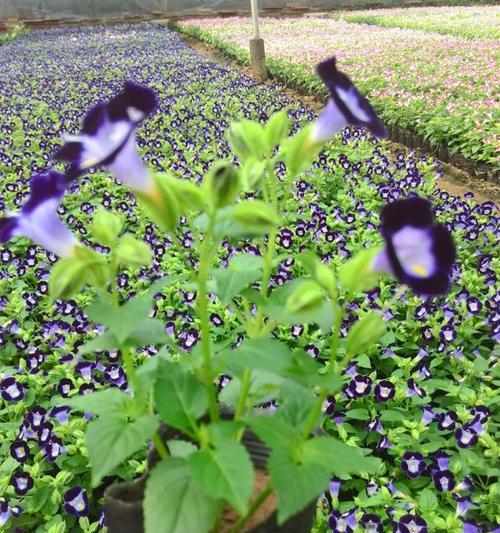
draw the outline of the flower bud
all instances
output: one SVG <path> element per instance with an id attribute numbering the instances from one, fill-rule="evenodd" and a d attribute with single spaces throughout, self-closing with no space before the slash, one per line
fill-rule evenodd
<path id="1" fill-rule="evenodd" d="M 260 124 L 246 120 L 240 122 L 232 123 L 228 130 L 228 140 L 234 152 L 243 164 L 249 157 L 254 157 L 258 159 L 262 158 L 265 151 L 264 142 L 264 129 Z"/>
<path id="2" fill-rule="evenodd" d="M 386 323 L 382 315 L 377 312 L 370 312 L 364 316 L 354 324 L 350 331 L 346 340 L 346 352 L 353 355 L 357 355 L 362 353 L 377 342 L 386 330 Z"/>
<path id="3" fill-rule="evenodd" d="M 350 291 L 358 291 L 368 290 L 374 287 L 381 275 L 379 272 L 376 272 L 372 269 L 374 258 L 379 252 L 381 248 L 365 249 L 357 253 L 340 268 L 339 275 L 340 279 L 346 289 Z"/>
<path id="4" fill-rule="evenodd" d="M 158 226 L 171 232 L 175 230 L 180 216 L 180 203 L 175 190 L 170 181 L 162 174 L 153 174 L 154 187 L 146 193 L 137 193 L 138 200 L 147 212 L 149 216 Z"/>
<path id="5" fill-rule="evenodd" d="M 231 163 L 220 161 L 215 163 L 208 173 L 205 177 L 203 185 L 207 194 L 210 205 L 217 209 L 224 207 L 233 203 L 237 195 L 241 189 L 240 181 L 238 173 L 236 169 Z"/>

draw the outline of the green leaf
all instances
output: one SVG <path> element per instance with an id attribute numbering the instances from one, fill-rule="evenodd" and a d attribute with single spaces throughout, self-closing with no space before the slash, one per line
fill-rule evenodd
<path id="1" fill-rule="evenodd" d="M 160 462 L 151 472 L 145 489 L 144 510 L 145 533 L 182 533 L 195 532 L 200 533 L 207 532 L 214 524 L 218 508 L 217 502 L 206 493 L 193 477 L 187 466 L 186 460 L 179 458 L 167 458 Z"/>
<path id="2" fill-rule="evenodd" d="M 81 259 L 72 257 L 70 258 L 60 259 L 52 269 L 49 280 L 49 294 L 52 301 L 58 298 L 69 298 L 79 291 L 87 281 L 89 262 Z"/>
<path id="3" fill-rule="evenodd" d="M 288 448 L 291 444 L 296 443 L 300 437 L 295 428 L 277 415 L 261 415 L 259 416 L 247 417 L 245 421 L 262 441 L 271 448 Z"/>
<path id="4" fill-rule="evenodd" d="M 420 492 L 418 500 L 420 509 L 425 513 L 431 513 L 439 508 L 439 503 L 435 494 L 433 490 L 425 489 Z"/>
<path id="5" fill-rule="evenodd" d="M 96 211 L 92 222 L 91 229 L 92 234 L 96 241 L 105 246 L 112 248 L 115 244 L 122 228 L 122 223 L 119 216 L 106 210 L 103 206 Z"/>
<path id="6" fill-rule="evenodd" d="M 312 144 L 311 140 L 312 126 L 306 126 L 293 136 L 284 140 L 281 146 L 280 152 L 281 158 L 285 163 L 288 169 L 290 176 L 294 177 L 308 169 L 318 154 L 320 147 Z"/>
<path id="7" fill-rule="evenodd" d="M 366 314 L 353 325 L 350 330 L 346 340 L 346 351 L 350 354 L 359 354 L 368 349 L 379 340 L 387 328 L 387 324 L 382 314 L 378 312 L 370 312 Z"/>
<path id="8" fill-rule="evenodd" d="M 210 290 L 213 292 L 219 297 L 224 304 L 228 304 L 234 296 L 238 295 L 241 291 L 260 278 L 262 274 L 261 270 L 236 271 L 229 269 L 217 269 L 212 271 L 212 275 L 215 281 L 215 286 Z"/>
<path id="9" fill-rule="evenodd" d="M 117 349 L 119 348 L 119 343 L 115 336 L 111 332 L 106 331 L 97 337 L 87 342 L 80 347 L 78 353 L 82 355 L 99 351 L 105 351 Z"/>
<path id="10" fill-rule="evenodd" d="M 341 477 L 347 476 L 354 473 L 375 473 L 380 465 L 380 460 L 376 458 L 364 456 L 361 448 L 354 446 L 349 446 L 332 437 L 319 437 L 308 440 L 302 445 L 302 459 L 306 462 L 310 462 L 320 464 L 329 472 Z"/>
<path id="11" fill-rule="evenodd" d="M 89 423 L 86 433 L 86 441 L 91 469 L 92 486 L 96 487 L 101 481 L 103 477 L 109 474 L 126 459 L 136 452 L 142 449 L 155 432 L 158 426 L 158 421 L 156 415 L 144 415 L 133 422 L 129 422 L 123 418 L 107 417 Z"/>
<path id="12" fill-rule="evenodd" d="M 127 264 L 137 266 L 145 266 L 150 264 L 152 259 L 152 252 L 150 246 L 144 242 L 133 237 L 132 235 L 126 234 L 121 239 L 116 248 L 115 252 L 120 261 Z"/>
<path id="13" fill-rule="evenodd" d="M 67 405 L 71 408 L 92 413 L 99 416 L 103 415 L 113 417 L 120 417 L 133 402 L 133 398 L 125 393 L 116 388 L 111 388 L 106 390 L 94 392 L 82 395 L 75 396 L 60 402 L 63 405 Z"/>
<path id="14" fill-rule="evenodd" d="M 270 318 L 278 323 L 291 324 L 318 323 L 324 333 L 332 327 L 334 320 L 334 315 L 331 303 L 326 301 L 319 307 L 309 311 L 294 313 L 289 312 L 286 307 L 286 303 L 288 298 L 300 282 L 300 279 L 287 283 L 273 290 L 267 304 L 264 307 L 265 311 Z"/>
<path id="15" fill-rule="evenodd" d="M 278 524 L 282 524 L 290 517 L 302 510 L 308 504 L 319 496 L 319 495 L 328 485 L 330 477 L 329 471 L 320 464 L 309 462 L 295 463 L 285 449 L 274 449 L 271 453 L 268 463 L 268 469 L 271 475 L 273 487 L 278 497 Z"/>
<path id="16" fill-rule="evenodd" d="M 244 120 L 239 122 L 233 123 L 229 126 L 228 133 L 228 140 L 234 152 L 241 162 L 245 162 L 248 158 L 254 157 L 259 160 L 264 156 L 265 148 L 264 129 L 260 124 L 248 120 Z"/>
<path id="17" fill-rule="evenodd" d="M 190 435 L 196 420 L 204 414 L 208 407 L 208 400 L 205 388 L 201 382 L 180 365 L 161 360 L 158 369 L 158 376 L 154 389 L 155 405 L 162 419 L 165 423 Z"/>
<path id="18" fill-rule="evenodd" d="M 251 460 L 244 446 L 236 442 L 227 441 L 221 443 L 214 449 L 207 449 L 194 452 L 188 459 L 188 466 L 193 476 L 200 484 L 206 492 L 219 499 L 224 499 L 234 507 L 241 515 L 247 511 L 247 502 L 252 493 L 254 476 Z"/>
<path id="19" fill-rule="evenodd" d="M 182 440 L 167 440 L 168 449 L 172 457 L 186 458 L 196 451 L 197 451 L 197 447 L 191 442 Z"/>
<path id="20" fill-rule="evenodd" d="M 236 223 L 240 225 L 252 235 L 262 235 L 271 232 L 280 222 L 280 217 L 274 208 L 265 202 L 260 200 L 243 200 L 236 205 L 231 216 Z"/>

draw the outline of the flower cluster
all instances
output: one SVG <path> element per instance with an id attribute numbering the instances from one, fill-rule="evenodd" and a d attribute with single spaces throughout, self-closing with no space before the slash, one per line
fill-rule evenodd
<path id="1" fill-rule="evenodd" d="M 437 145 L 446 144 L 453 152 L 457 151 L 466 157 L 495 164 L 497 160 L 498 137 L 493 109 L 498 81 L 498 58 L 494 56 L 498 43 L 494 38 L 471 38 L 433 33 L 434 28 L 404 29 L 397 11 L 395 27 L 383 27 L 352 22 L 339 18 L 266 18 L 261 21 L 261 32 L 266 44 L 266 55 L 276 61 L 271 66 L 273 74 L 289 79 L 292 83 L 321 91 L 314 74 L 315 65 L 333 50 L 350 75 L 375 105 L 385 123 L 416 131 Z M 233 46 L 235 55 L 246 58 L 248 36 L 252 32 L 250 18 L 229 18 L 183 19 L 181 27 L 223 47 Z M 469 9 L 477 13 L 480 27 L 492 25 L 498 9 L 494 7 L 475 7 Z M 421 27 L 419 11 L 415 16 L 407 15 L 413 22 L 412 27 Z M 448 8 L 442 8 L 445 12 L 440 20 L 453 16 L 453 10 L 448 14 Z"/>
<path id="2" fill-rule="evenodd" d="M 299 275 L 298 252 L 312 248 L 326 264 L 353 257 L 361 248 L 382 244 L 387 258 L 383 269 L 418 291 L 424 277 L 435 283 L 441 260 L 433 240 L 441 224 L 454 234 L 460 262 L 452 267 L 450 293 L 439 299 L 406 295 L 390 304 L 394 288 L 393 277 L 385 277 L 369 293 L 355 294 L 340 328 L 343 337 L 362 312 L 377 311 L 392 323 L 379 348 L 360 353 L 356 366 L 345 370 L 345 389 L 332 393 L 325 405 L 327 431 L 348 442 L 351 438 L 384 459 L 385 471 L 369 481 L 359 476 L 331 488 L 339 501 L 324 520 L 340 530 L 357 527 L 372 531 L 425 531 L 429 526 L 446 530 L 445 518 L 458 516 L 452 527 L 473 532 L 495 521 L 494 496 L 483 482 L 490 466 L 494 426 L 487 420 L 495 398 L 491 380 L 493 342 L 500 335 L 497 311 L 500 298 L 495 288 L 497 263 L 494 250 L 498 221 L 494 204 L 434 191 L 430 183 L 437 172 L 432 163 L 411 153 L 390 154 L 363 129 L 347 126 L 318 158 L 311 171 L 297 182 L 275 244 L 280 260 L 269 282 L 274 289 Z M 228 67 L 209 62 L 184 45 L 178 36 L 167 30 L 148 25 L 39 31 L 15 43 L 15 55 L 0 51 L 4 69 L 0 75 L 0 111 L 7 117 L 0 138 L 0 171 L 2 178 L 0 210 L 12 229 L 13 217 L 23 218 L 27 177 L 43 174 L 34 182 L 58 184 L 61 175 L 41 171 L 60 146 L 61 133 L 73 132 L 61 154 L 71 159 L 64 205 L 59 205 L 60 190 L 53 190 L 51 206 L 81 244 L 106 253 L 85 231 L 98 205 L 120 213 L 129 228 L 154 250 L 151 267 L 121 272 L 116 287 L 123 302 L 145 289 L 153 278 L 197 267 L 193 257 L 193 235 L 184 219 L 175 235 L 167 235 L 154 226 L 136 206 L 136 197 L 119 184 L 110 189 L 108 175 L 99 171 L 100 165 L 113 166 L 116 176 L 141 194 L 139 183 L 151 184 L 138 160 L 157 170 L 167 168 L 188 180 L 200 181 L 213 158 L 231 155 L 223 138 L 229 122 L 240 117 L 264 121 L 287 104 L 294 129 L 316 118 L 309 108 L 290 102 L 272 87 L 255 85 L 252 80 Z M 97 502 L 90 484 L 80 436 L 91 413 L 80 415 L 61 406 L 68 397 L 110 387 L 129 388 L 120 355 L 111 349 L 83 358 L 77 355 L 82 343 L 103 332 L 81 310 L 88 302 L 83 294 L 47 305 L 48 275 L 56 253 L 21 242 L 0 250 L 0 349 L 5 356 L 0 385 L 1 402 L 8 424 L 4 462 L 16 461 L 17 468 L 5 481 L 7 491 L 0 509 L 0 520 L 14 520 L 22 505 L 32 521 L 43 524 L 46 516 L 57 516 L 70 528 L 80 516 L 98 520 Z M 188 351 L 196 347 L 200 336 L 193 305 L 194 291 L 176 285 L 156 296 L 152 313 L 163 321 L 171 342 Z M 115 122 L 109 105 L 122 91 L 108 67 L 108 60 L 142 85 L 159 88 L 159 110 L 137 131 L 140 114 L 132 109 Z M 322 362 L 328 347 L 319 329 L 292 324 L 277 331 L 278 337 Z M 208 305 L 215 341 L 223 343 L 239 334 L 235 314 L 213 297 Z M 426 206 L 415 226 L 407 223 L 406 213 L 398 220 L 382 218 L 382 240 L 378 228 L 385 205 L 410 201 Z M 222 265 L 240 252 L 260 253 L 251 240 L 239 245 L 224 240 L 219 257 Z M 426 466 L 422 475 L 411 479 L 400 466 L 406 453 L 420 454 Z M 47 499 L 41 509 L 32 502 L 46 492 L 45 481 L 57 479 L 63 496 L 59 502 Z M 104 153 L 93 152 L 91 131 L 116 134 Z M 99 102 L 95 131 L 85 119 L 83 132 L 74 131 L 83 111 Z M 424 486 L 438 497 L 440 509 L 425 508 L 418 499 Z M 116 161 L 125 161 L 144 181 L 128 182 Z M 147 361 L 158 349 L 149 345 L 137 350 L 137 360 Z M 408 247 L 408 225 L 425 238 Z M 81 175 L 87 161 L 99 170 L 89 177 Z M 130 479 L 136 473 L 134 460 L 121 471 Z M 136 159 L 129 150 L 136 136 L 141 157 Z M 432 194 L 432 212 L 424 198 Z M 88 73 L 92 83 L 81 79 L 81 72 Z M 460 454 L 467 458 L 458 471 Z M 435 456 L 437 449 L 450 457 Z"/>

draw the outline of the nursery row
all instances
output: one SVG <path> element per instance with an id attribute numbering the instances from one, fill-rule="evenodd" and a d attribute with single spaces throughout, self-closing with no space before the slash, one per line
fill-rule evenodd
<path id="1" fill-rule="evenodd" d="M 335 18 L 339 17 L 349 22 L 360 23 L 389 27 L 395 27 L 454 35 L 472 38 L 480 37 L 487 38 L 500 38 L 500 7 L 493 6 L 460 6 L 454 7 L 432 6 L 417 8 L 395 8 L 346 12 L 339 15 L 333 14 Z"/>
<path id="2" fill-rule="evenodd" d="M 498 82 L 498 39 L 470 39 L 421 31 L 350 23 L 343 20 L 304 18 L 266 18 L 261 21 L 261 32 L 266 44 L 267 63 L 271 74 L 290 84 L 318 94 L 324 94 L 324 90 L 314 71 L 316 65 L 322 58 L 335 54 L 341 67 L 357 81 L 358 85 L 368 96 L 385 122 L 389 125 L 407 129 L 421 135 L 434 146 L 446 145 L 451 152 L 476 161 L 497 164 L 498 132 L 498 109 L 495 105 Z M 212 18 L 185 20 L 179 25 L 182 30 L 208 42 L 242 61 L 248 61 L 248 41 L 252 33 L 251 21 L 246 18 Z"/>
<path id="3" fill-rule="evenodd" d="M 434 187 L 440 173 L 434 162 L 402 153 L 393 159 L 384 145 L 362 129 L 347 128 L 319 155 L 312 168 L 294 183 L 276 238 L 277 261 L 269 281 L 273 292 L 302 273 L 298 254 L 311 249 L 332 269 L 364 247 L 380 245 L 379 216 L 383 205 L 414 193 L 432 199 L 436 217 L 452 232 L 458 254 L 449 294 L 431 300 L 395 290 L 395 283 L 386 277 L 370 293 L 355 292 L 340 327 L 341 343 L 355 320 L 369 310 L 380 309 L 390 325 L 378 344 L 361 352 L 345 371 L 346 387 L 331 392 L 323 407 L 326 431 L 344 443 L 362 447 L 380 459 L 383 466 L 371 476 L 334 477 L 318 508 L 313 531 L 385 531 L 425 533 L 429 531 L 470 532 L 491 531 L 499 517 L 498 419 L 491 415 L 498 409 L 498 354 L 493 348 L 500 337 L 498 315 L 498 257 L 494 252 L 499 230 L 496 208 L 492 202 L 476 203 L 472 194 L 458 199 Z M 230 122 L 247 118 L 265 124 L 274 113 L 286 107 L 293 131 L 315 118 L 312 110 L 290 101 L 273 86 L 259 84 L 235 69 L 212 62 L 187 46 L 175 32 L 148 24 L 142 25 L 36 31 L 0 48 L 0 113 L 3 118 L 0 139 L 0 218 L 24 205 L 31 176 L 54 165 L 53 154 L 62 146 L 62 133 L 78 134 L 84 114 L 90 107 L 119 93 L 126 79 L 152 88 L 158 96 L 158 109 L 138 130 L 139 151 L 152 171 L 168 170 L 175 176 L 198 183 L 217 158 L 231 158 L 226 134 Z M 51 304 L 47 295 L 49 274 L 58 257 L 24 239 L 15 239 L 0 251 L 0 528 L 40 533 L 93 532 L 103 528 L 102 487 L 92 488 L 84 431 L 93 415 L 65 405 L 66 401 L 95 390 L 130 389 L 121 353 L 114 350 L 82 350 L 82 345 L 104 331 L 84 312 L 95 296 L 91 289 Z M 63 221 L 82 242 L 105 254 L 88 229 L 99 206 L 119 215 L 126 230 L 152 248 L 152 266 L 124 268 L 118 275 L 117 296 L 124 303 L 167 274 L 180 280 L 156 292 L 150 315 L 161 321 L 172 346 L 195 357 L 200 338 L 200 323 L 194 308 L 194 286 L 182 282 L 196 267 L 193 231 L 184 218 L 174 234 L 167 234 L 151 223 L 128 189 L 100 169 L 74 183 L 58 211 Z M 330 338 L 315 325 L 291 324 L 277 328 L 274 340 L 309 354 L 318 364 L 326 363 Z M 238 317 L 219 292 L 208 306 L 214 342 L 234 347 L 243 340 Z M 226 265 L 238 253 L 260 255 L 259 241 L 250 239 L 236 244 L 225 239 L 217 253 L 219 265 Z M 103 479 L 104 487 L 117 479 L 129 480 L 144 472 L 146 465 L 138 453 Z M 155 358 L 161 347 L 153 345 L 140 347 L 134 355 L 139 363 Z M 219 382 L 222 400 L 232 396 L 222 375 Z"/>

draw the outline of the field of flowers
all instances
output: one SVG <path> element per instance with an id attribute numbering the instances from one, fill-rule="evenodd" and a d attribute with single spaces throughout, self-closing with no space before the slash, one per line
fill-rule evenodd
<path id="1" fill-rule="evenodd" d="M 350 23 L 343 20 L 305 18 L 279 19 L 264 18 L 261 25 L 261 33 L 265 40 L 269 68 L 272 74 L 288 82 L 318 93 L 324 90 L 314 74 L 314 67 L 321 58 L 335 54 L 344 70 L 358 81 L 359 87 L 368 95 L 387 124 L 394 125 L 419 133 L 434 145 L 446 145 L 450 151 L 477 161 L 498 165 L 498 71 L 498 39 L 472 39 L 408 29 L 390 28 Z M 235 18 L 185 19 L 181 25 L 184 30 L 220 48 L 241 60 L 248 61 L 248 41 L 252 31 L 250 19 Z"/>
<path id="2" fill-rule="evenodd" d="M 434 188 L 439 172 L 433 162 L 404 153 L 392 158 L 386 148 L 361 129 L 348 128 L 320 154 L 312 169 L 294 183 L 276 240 L 279 261 L 272 270 L 271 287 L 276 289 L 302 271 L 296 258 L 302 250 L 312 250 L 333 267 L 368 245 L 379 243 L 379 215 L 383 205 L 414 192 L 432 199 L 436 216 L 453 234 L 458 253 L 450 292 L 444 297 L 424 299 L 395 290 L 395 283 L 385 277 L 370 293 L 354 292 L 340 330 L 343 338 L 355 319 L 371 308 L 382 310 L 390 326 L 377 345 L 359 354 L 346 370 L 344 391 L 332 392 L 324 406 L 325 430 L 347 444 L 358 444 L 382 460 L 383 466 L 374 476 L 336 477 L 318 507 L 313 531 L 385 531 L 425 533 L 429 531 L 468 532 L 494 531 L 499 518 L 498 367 L 499 314 L 498 257 L 494 252 L 500 227 L 494 203 L 476 203 L 472 194 L 460 199 Z M 287 108 L 293 131 L 315 117 L 310 109 L 290 101 L 274 87 L 257 83 L 235 69 L 215 63 L 189 48 L 174 31 L 146 24 L 36 31 L 0 48 L 0 218 L 24 205 L 31 175 L 53 166 L 52 157 L 65 131 L 75 135 L 88 108 L 119 93 L 125 79 L 150 86 L 158 95 L 159 107 L 138 131 L 139 150 L 152 170 L 168 170 L 178 176 L 198 183 L 214 160 L 230 155 L 225 133 L 232 120 L 250 119 L 264 123 L 278 110 Z M 104 487 L 117 479 L 129 480 L 144 472 L 146 465 L 138 453 L 104 479 L 104 486 L 92 488 L 84 431 L 93 415 L 67 406 L 70 398 L 111 387 L 129 390 L 121 352 L 110 350 L 81 351 L 82 345 L 103 331 L 103 326 L 91 321 L 84 310 L 96 297 L 89 289 L 68 300 L 48 301 L 48 278 L 57 257 L 23 238 L 0 247 L 0 531 L 35 533 L 94 532 L 103 530 L 102 498 Z M 125 267 L 118 277 L 117 297 L 124 303 L 167 274 L 180 276 L 179 281 L 156 292 L 150 315 L 161 321 L 172 346 L 193 355 L 200 339 L 200 325 L 194 309 L 193 286 L 182 281 L 197 267 L 192 255 L 195 245 L 191 229 L 183 218 L 177 232 L 168 235 L 150 222 L 128 189 L 100 169 L 75 183 L 59 209 L 60 217 L 82 242 L 103 253 L 107 252 L 87 229 L 99 206 L 120 216 L 126 230 L 152 248 L 152 267 Z M 316 326 L 293 325 L 276 330 L 276 337 L 291 348 L 304 350 L 323 365 L 329 340 Z M 212 298 L 209 311 L 216 342 L 230 344 L 242 339 L 237 315 L 220 298 Z M 239 252 L 260 255 L 259 242 L 250 240 L 238 245 L 225 240 L 217 255 L 222 265 Z M 137 362 L 152 360 L 161 348 L 153 345 L 136 350 Z M 230 21 L 223 36 L 233 36 L 235 21 Z M 363 83 L 363 73 L 352 68 L 352 78 Z M 310 62 L 322 52 L 311 46 Z M 343 65 L 354 65 L 337 49 Z M 266 33 L 273 28 L 274 21 L 265 24 Z M 387 51 L 387 65 L 396 62 Z"/>
<path id="3" fill-rule="evenodd" d="M 349 22 L 362 23 L 388 27 L 395 27 L 427 31 L 473 38 L 478 37 L 500 39 L 500 6 L 463 6 L 455 7 L 431 6 L 419 8 L 395 8 L 358 11 L 332 15 L 336 18 L 340 17 Z"/>

